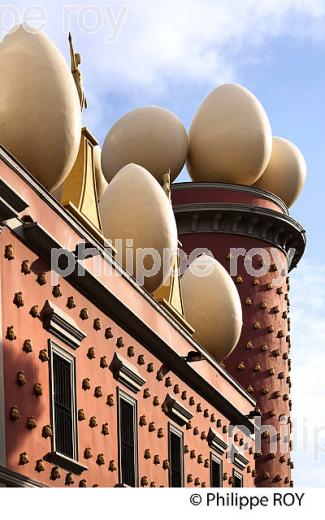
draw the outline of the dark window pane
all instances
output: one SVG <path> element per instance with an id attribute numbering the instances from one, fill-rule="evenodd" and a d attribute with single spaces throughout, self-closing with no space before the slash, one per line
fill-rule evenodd
<path id="1" fill-rule="evenodd" d="M 55 436 L 56 450 L 61 453 L 69 457 L 73 458 L 73 428 L 71 382 L 71 364 L 66 360 L 55 353 L 53 355 L 53 371 L 54 393 L 54 409 L 55 431 Z"/>
<path id="2" fill-rule="evenodd" d="M 120 431 L 121 445 L 120 450 L 121 456 L 121 460 L 122 482 L 133 487 L 135 486 L 135 443 L 134 420 L 134 406 L 121 398 L 120 403 Z"/>
<path id="3" fill-rule="evenodd" d="M 211 487 L 221 487 L 221 462 L 215 461 L 217 460 L 212 459 L 211 464 Z"/>
<path id="4" fill-rule="evenodd" d="M 241 476 L 235 474 L 234 476 L 233 487 L 243 487 L 243 481 Z"/>
<path id="5" fill-rule="evenodd" d="M 182 455 L 183 451 L 182 446 L 182 438 L 178 435 L 173 432 L 170 432 L 170 457 L 171 471 L 170 476 L 171 480 L 170 485 L 172 487 L 182 487 Z"/>

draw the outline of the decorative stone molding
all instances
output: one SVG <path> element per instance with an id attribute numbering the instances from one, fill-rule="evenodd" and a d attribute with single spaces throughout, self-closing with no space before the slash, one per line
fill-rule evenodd
<path id="1" fill-rule="evenodd" d="M 44 460 L 56 465 L 74 474 L 79 475 L 84 471 L 88 470 L 88 467 L 75 460 L 68 457 L 55 451 L 51 451 L 45 455 Z"/>
<path id="2" fill-rule="evenodd" d="M 74 320 L 66 313 L 52 302 L 47 300 L 41 314 L 42 316 L 44 327 L 55 336 L 74 349 L 77 349 L 80 345 L 83 339 L 85 339 L 86 335 L 78 326 Z"/>
<path id="3" fill-rule="evenodd" d="M 4 486 L 5 487 L 48 487 L 47 485 L 38 481 L 32 479 L 26 476 L 11 470 L 3 466 L 0 466 L 0 487 Z"/>
<path id="4" fill-rule="evenodd" d="M 275 204 L 277 204 L 282 211 L 286 214 L 288 214 L 288 209 L 286 205 L 281 198 L 274 194 L 263 189 L 250 186 L 241 185 L 237 184 L 223 183 L 199 182 L 200 183 L 192 182 L 185 182 L 181 183 L 176 183 L 172 184 L 172 192 L 185 190 L 211 189 L 215 189 L 217 188 L 221 190 L 232 191 L 244 193 L 247 193 L 256 197 L 262 198 L 270 201 Z"/>
<path id="5" fill-rule="evenodd" d="M 233 460 L 233 464 L 241 470 L 242 470 L 246 467 L 249 462 L 249 461 L 245 456 L 240 453 L 236 451 L 234 451 L 233 455 L 232 453 Z"/>
<path id="6" fill-rule="evenodd" d="M 178 401 L 172 397 L 168 393 L 163 404 L 163 408 L 167 416 L 168 416 L 176 422 L 181 426 L 183 426 L 189 422 L 193 418 L 193 414 L 188 410 Z"/>
<path id="7" fill-rule="evenodd" d="M 228 444 L 219 436 L 217 432 L 210 428 L 208 434 L 208 443 L 211 448 L 215 450 L 218 454 L 223 455 L 227 449 L 228 448 Z"/>
<path id="8" fill-rule="evenodd" d="M 28 207 L 28 204 L 16 193 L 2 180 L 0 178 L 0 221 L 6 220 L 10 218 L 17 217 L 19 213 Z"/>
<path id="9" fill-rule="evenodd" d="M 138 393 L 142 387 L 147 381 L 141 376 L 136 367 L 131 364 L 121 356 L 115 353 L 114 357 L 110 366 L 112 372 L 115 379 L 124 385 L 132 391 Z"/>
<path id="10" fill-rule="evenodd" d="M 290 269 L 296 266 L 303 254 L 306 243 L 305 231 L 300 224 L 286 214 L 281 213 L 271 209 L 260 207 L 236 203 L 207 203 L 199 203 L 181 204 L 173 206 L 179 235 L 201 233 L 223 233 L 248 236 L 254 238 L 267 242 L 280 249 L 287 255 L 290 249 L 294 249 L 295 251 L 290 265 Z"/>

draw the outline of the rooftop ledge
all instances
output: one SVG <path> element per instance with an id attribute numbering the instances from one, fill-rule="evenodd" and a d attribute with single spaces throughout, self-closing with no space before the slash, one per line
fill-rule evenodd
<path id="1" fill-rule="evenodd" d="M 48 262 L 50 261 L 52 247 L 65 247 L 60 241 L 64 235 L 62 225 L 68 226 L 77 243 L 82 241 L 89 242 L 97 247 L 100 253 L 101 261 L 110 263 L 118 273 L 121 286 L 117 289 L 109 284 L 110 278 L 101 279 L 86 268 L 84 277 L 78 277 L 79 262 L 77 260 L 74 271 L 66 279 L 104 313 L 115 321 L 163 362 L 172 367 L 173 372 L 186 382 L 209 402 L 227 416 L 235 424 L 244 424 L 253 432 L 255 423 L 248 416 L 249 412 L 255 405 L 255 401 L 241 385 L 221 367 L 217 361 L 197 343 L 180 323 L 175 321 L 170 313 L 159 305 L 149 293 L 144 289 L 117 263 L 109 252 L 70 214 L 66 211 L 24 167 L 20 165 L 12 155 L 0 145 L 0 166 L 3 181 L 26 202 L 26 207 L 35 203 L 35 193 L 38 203 L 43 207 L 38 209 L 38 215 L 48 215 L 44 219 L 50 228 L 55 217 L 61 221 L 59 226 L 53 227 L 54 235 L 39 222 L 24 223 L 18 216 L 2 223 Z M 194 350 L 203 355 L 204 361 L 188 364 L 184 358 L 188 352 Z M 144 320 L 143 309 L 154 319 L 155 330 Z M 140 306 L 136 307 L 135 302 L 136 296 L 141 298 Z M 1 168 L 1 160 L 10 169 Z M 33 218 L 33 206 L 28 214 Z M 53 218 L 49 215 L 49 210 L 54 213 Z M 124 294 L 125 291 L 129 293 L 126 298 Z M 223 381 L 220 385 L 219 377 Z M 14 171 L 16 176 L 11 175 Z M 177 339 L 176 344 L 173 338 Z"/>

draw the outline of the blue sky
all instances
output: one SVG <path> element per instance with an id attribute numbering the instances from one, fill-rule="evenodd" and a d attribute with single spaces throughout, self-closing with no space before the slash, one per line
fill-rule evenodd
<path id="1" fill-rule="evenodd" d="M 55 2 L 38 1 L 46 17 L 44 28 L 68 59 L 67 28 L 72 31 L 76 49 L 81 55 L 89 108 L 83 120 L 101 143 L 113 123 L 126 112 L 136 107 L 151 104 L 164 106 L 175 112 L 188 128 L 195 112 L 206 95 L 218 84 L 230 81 L 239 82 L 254 92 L 264 106 L 270 118 L 273 134 L 292 140 L 303 151 L 308 167 L 308 176 L 304 191 L 289 213 L 307 229 L 308 245 L 303 261 L 292 276 L 293 399 L 294 405 L 293 413 L 298 433 L 302 431 L 302 421 L 310 429 L 309 440 L 303 448 L 303 439 L 297 438 L 295 480 L 298 485 L 325 485 L 325 457 L 311 461 L 315 443 L 313 436 L 317 428 L 325 427 L 323 373 L 325 332 L 324 319 L 325 300 L 324 233 L 319 215 L 324 202 L 325 148 L 325 0 L 159 0 L 106 1 L 66 3 L 75 7 L 75 14 L 67 17 L 67 5 L 60 0 Z M 0 27 L 2 31 L 12 20 L 21 22 L 31 1 L 14 1 L 15 12 L 0 11 Z M 184 170 L 178 180 L 187 180 L 187 174 Z"/>

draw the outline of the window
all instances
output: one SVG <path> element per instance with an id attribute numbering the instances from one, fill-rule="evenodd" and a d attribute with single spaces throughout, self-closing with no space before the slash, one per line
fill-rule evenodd
<path id="1" fill-rule="evenodd" d="M 137 404 L 135 400 L 119 389 L 118 392 L 118 398 L 119 408 L 118 412 L 119 430 L 119 462 L 120 482 L 126 486 L 135 487 L 137 484 Z"/>
<path id="2" fill-rule="evenodd" d="M 77 441 L 75 391 L 75 358 L 52 342 L 50 342 L 51 366 L 52 405 L 53 443 L 53 451 L 77 461 Z"/>
<path id="3" fill-rule="evenodd" d="M 242 474 L 239 473 L 234 470 L 233 473 L 233 487 L 243 487 L 243 478 Z"/>
<path id="4" fill-rule="evenodd" d="M 210 458 L 211 478 L 211 487 L 222 487 L 222 461 L 214 455 L 212 453 Z"/>
<path id="5" fill-rule="evenodd" d="M 183 444 L 183 433 L 170 424 L 169 427 L 169 449 L 170 471 L 170 487 L 183 487 L 183 455 L 184 451 Z"/>

